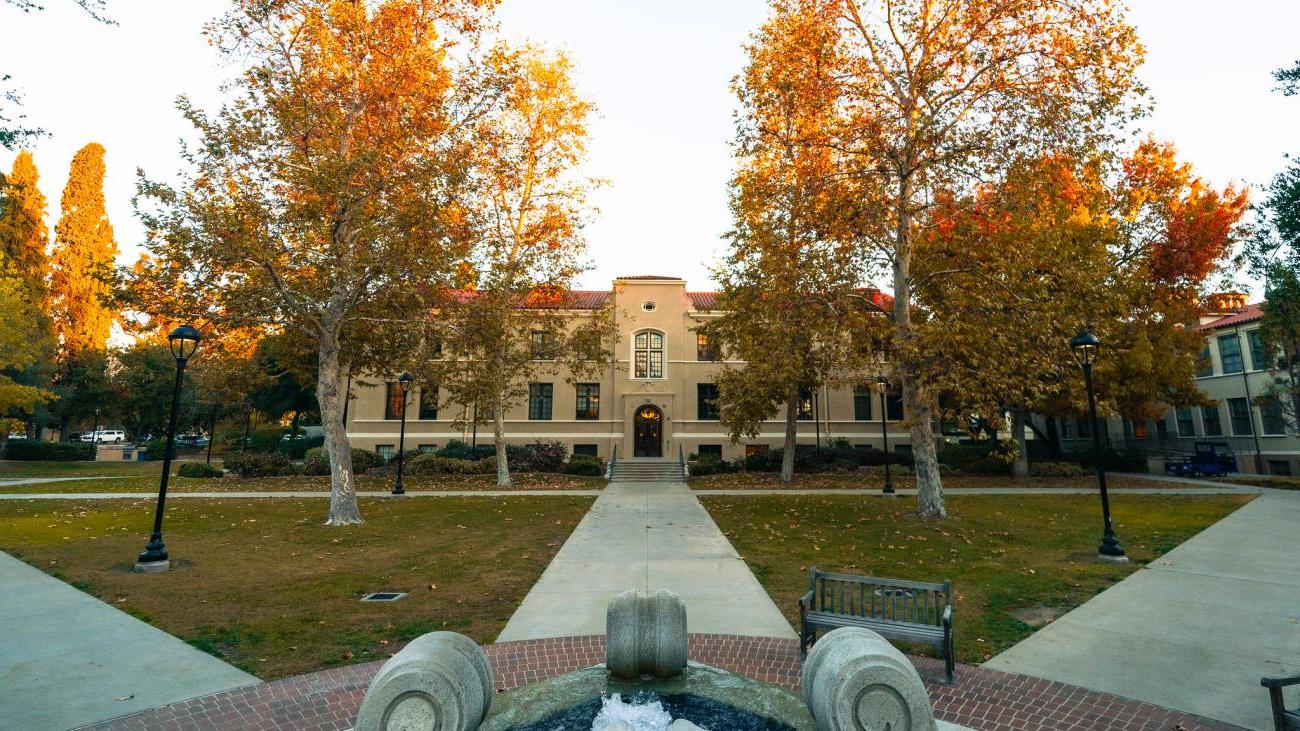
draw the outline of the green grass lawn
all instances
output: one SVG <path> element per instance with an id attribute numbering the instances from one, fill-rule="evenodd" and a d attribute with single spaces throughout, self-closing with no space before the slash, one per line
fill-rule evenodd
<path id="1" fill-rule="evenodd" d="M 883 489 L 883 475 L 872 473 L 833 472 L 810 474 L 796 474 L 791 484 L 781 483 L 779 473 L 757 472 L 731 473 L 689 477 L 690 487 L 699 489 Z M 1036 488 L 1097 488 L 1096 474 L 1076 477 L 1042 477 L 1014 478 L 1009 476 L 952 474 L 942 476 L 944 488 L 1004 488 L 1013 487 Z M 1190 484 L 1108 474 L 1108 486 L 1114 488 L 1146 488 L 1167 490 L 1195 486 Z M 912 474 L 895 474 L 891 480 L 896 488 L 915 488 L 915 482 Z"/>
<path id="2" fill-rule="evenodd" d="M 0 493 L 32 493 L 151 492 L 157 490 L 161 474 L 161 462 L 132 463 L 56 462 L 0 462 Z M 329 476 L 270 477 L 241 479 L 183 478 L 175 475 L 180 463 L 173 463 L 169 492 L 217 492 L 292 491 L 329 492 Z M 605 478 L 545 473 L 522 473 L 513 476 L 512 490 L 574 490 L 602 489 L 606 483 Z M 496 490 L 495 475 L 408 475 L 403 478 L 406 490 Z M 357 479 L 358 489 L 365 491 L 386 491 L 392 488 L 393 476 L 360 475 Z M 85 479 L 63 482 L 49 482 L 20 485 L 4 485 L 2 480 L 26 477 L 90 477 L 95 476 L 111 478 L 99 480 Z M 17 465 L 30 465 L 26 473 L 11 473 L 2 471 Z M 88 467 L 68 467 L 81 464 Z"/>
<path id="3" fill-rule="evenodd" d="M 531 497 L 361 500 L 364 525 L 339 528 L 323 526 L 327 504 L 322 500 L 230 501 L 177 501 L 169 504 L 164 529 L 168 550 L 177 565 L 172 571 L 152 576 L 129 571 L 147 539 L 152 521 L 153 502 L 11 501 L 0 503 L 0 548 L 261 678 L 270 679 L 389 656 L 412 638 L 437 629 L 457 630 L 485 643 L 492 641 L 592 502 L 589 497 Z M 393 603 L 361 603 L 362 594 L 385 590 L 409 592 L 409 597 Z"/>
<path id="4" fill-rule="evenodd" d="M 950 520 L 926 523 L 915 518 L 915 500 L 832 496 L 704 496 L 701 501 L 793 625 L 798 626 L 797 598 L 807 590 L 809 567 L 854 574 L 928 581 L 953 580 L 958 659 L 970 663 L 982 662 L 1034 632 L 1035 616 L 1059 616 L 1248 502 L 1252 496 L 1142 496 L 1125 494 L 1111 497 L 1117 533 L 1135 562 L 1125 566 L 1094 561 L 1100 536 L 1100 508 L 1096 497 L 1083 495 L 949 496 Z"/>

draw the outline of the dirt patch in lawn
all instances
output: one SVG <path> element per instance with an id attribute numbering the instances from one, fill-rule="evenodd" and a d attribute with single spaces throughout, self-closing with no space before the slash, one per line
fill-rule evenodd
<path id="1" fill-rule="evenodd" d="M 149 536 L 153 501 L 17 501 L 0 503 L 0 548 L 263 679 L 279 678 L 333 666 L 384 658 L 418 635 L 440 629 L 459 631 L 483 643 L 492 641 L 590 505 L 590 497 L 530 497 L 419 499 L 362 499 L 361 508 L 366 524 L 339 528 L 325 526 L 326 502 L 319 500 L 231 501 L 177 501 L 169 504 L 164 529 L 169 554 L 179 563 L 173 571 L 154 575 L 133 574 L 129 569 Z M 360 602 L 361 596 L 374 591 L 407 591 L 409 596 L 392 603 Z"/>
<path id="2" fill-rule="evenodd" d="M 1100 508 L 1094 495 L 953 496 L 947 501 L 952 517 L 943 521 L 921 521 L 915 517 L 915 500 L 852 496 L 764 495 L 705 496 L 700 499 L 794 627 L 798 625 L 797 597 L 807 591 L 809 567 L 852 574 L 929 581 L 953 580 L 958 659 L 979 664 L 1034 632 L 1033 620 L 1046 619 L 1042 611 L 1024 614 L 1026 608 L 1044 607 L 1063 614 L 1247 503 L 1253 496 L 1151 496 L 1124 494 L 1111 496 L 1116 529 L 1134 563 L 1122 566 L 1093 560 L 1101 532 Z"/>

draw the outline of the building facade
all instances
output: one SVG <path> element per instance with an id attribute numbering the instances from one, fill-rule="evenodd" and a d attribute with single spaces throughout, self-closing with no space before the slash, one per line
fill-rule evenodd
<path id="1" fill-rule="evenodd" d="M 1279 356 L 1265 352 L 1258 330 L 1264 313 L 1261 304 L 1246 304 L 1245 295 L 1231 293 L 1212 296 L 1196 329 L 1204 335 L 1203 369 L 1197 374 L 1195 384 L 1213 404 L 1204 407 L 1170 408 L 1161 419 L 1145 422 L 1114 418 L 1107 420 L 1106 431 L 1111 445 L 1146 448 L 1156 462 L 1164 455 L 1191 453 L 1196 442 L 1227 444 L 1232 450 L 1240 472 L 1279 475 L 1300 475 L 1300 439 L 1289 427 L 1278 403 L 1258 401 L 1275 379 L 1286 376 L 1279 368 Z M 1087 451 L 1092 443 L 1086 419 L 1058 419 L 1055 425 L 1064 451 Z"/>
<path id="2" fill-rule="evenodd" d="M 617 339 L 612 360 L 600 377 L 573 384 L 560 375 L 529 383 L 529 400 L 504 415 L 507 442 L 518 444 L 546 441 L 562 441 L 574 452 L 609 457 L 673 457 L 698 453 L 733 459 L 758 450 L 781 447 L 784 434 L 783 410 L 754 437 L 734 444 L 718 420 L 716 375 L 722 367 L 744 364 L 720 362 L 697 327 L 722 314 L 714 309 L 717 293 L 687 291 L 685 280 L 670 277 L 641 276 L 616 278 L 610 291 L 574 292 L 580 315 L 614 317 Z M 858 447 L 878 449 L 883 447 L 880 395 L 865 384 L 820 388 L 801 397 L 798 443 L 812 444 L 844 439 Z M 389 453 L 397 450 L 402 398 L 394 374 L 354 378 L 345 426 L 355 447 Z M 464 406 L 440 402 L 435 385 L 415 384 L 407 397 L 405 448 L 430 450 L 453 440 L 491 444 L 491 426 L 472 427 L 474 419 Z M 909 451 L 910 436 L 902 424 L 902 401 L 895 395 L 887 395 L 884 410 L 890 451 Z"/>

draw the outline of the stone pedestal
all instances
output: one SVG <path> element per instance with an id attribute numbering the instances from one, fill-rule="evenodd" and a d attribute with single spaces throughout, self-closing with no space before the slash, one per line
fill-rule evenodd
<path id="1" fill-rule="evenodd" d="M 806 701 L 821 731 L 936 731 L 936 723 L 926 689 L 915 669 L 906 657 L 877 633 L 862 628 L 839 628 L 825 635 L 812 648 L 803 667 L 802 682 Z"/>
<path id="2" fill-rule="evenodd" d="M 383 665 L 373 679 L 363 701 L 355 726 L 355 731 L 470 731 L 478 728 L 489 708 L 493 694 L 493 676 L 486 654 L 472 639 L 454 632 L 434 632 L 417 638 Z"/>
<path id="3" fill-rule="evenodd" d="M 163 561 L 145 562 L 136 562 L 133 568 L 133 572 L 140 573 L 158 573 L 167 571 L 171 568 L 171 563 L 168 559 Z"/>
<path id="4" fill-rule="evenodd" d="M 626 592 L 613 599 L 607 609 L 606 638 L 606 667 L 615 678 L 632 679 L 647 675 L 663 679 L 679 676 L 687 664 L 687 629 L 685 604 L 679 596 L 666 590 L 659 590 L 649 596 L 642 596 L 633 591 Z"/>

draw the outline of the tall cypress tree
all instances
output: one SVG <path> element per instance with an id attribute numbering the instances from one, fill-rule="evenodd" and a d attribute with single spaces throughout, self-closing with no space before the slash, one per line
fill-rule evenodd
<path id="1" fill-rule="evenodd" d="M 103 190 L 105 148 L 97 143 L 89 143 L 75 154 L 61 201 L 61 216 L 56 226 L 51 279 L 51 312 L 62 358 L 66 361 L 86 351 L 101 351 L 105 349 L 115 315 L 108 302 L 117 248 L 106 212 Z"/>
<path id="2" fill-rule="evenodd" d="M 15 158 L 11 172 L 0 188 L 0 249 L 7 271 L 20 278 L 33 303 L 38 305 L 44 302 L 48 286 L 49 262 L 47 251 L 49 233 L 45 221 L 47 201 L 38 188 L 39 174 L 29 151 L 23 150 Z"/>

